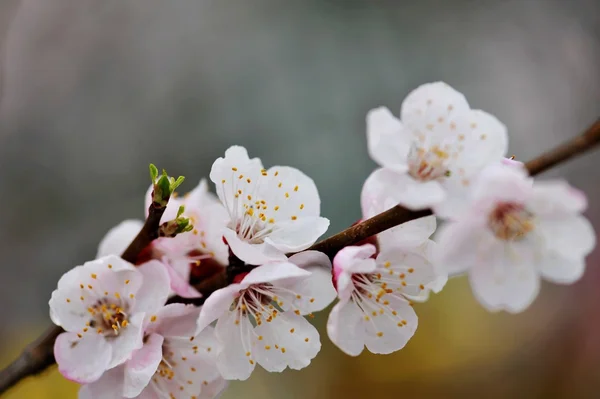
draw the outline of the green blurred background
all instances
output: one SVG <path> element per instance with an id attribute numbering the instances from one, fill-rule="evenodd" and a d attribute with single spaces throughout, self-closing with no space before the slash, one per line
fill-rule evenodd
<path id="1" fill-rule="evenodd" d="M 466 94 L 473 106 L 495 113 L 510 128 L 510 153 L 524 161 L 578 133 L 600 115 L 600 5 L 597 0 L 446 1 L 256 0 L 0 0 L 1 77 L 0 108 L 0 254 L 0 363 L 6 363 L 49 323 L 47 302 L 62 272 L 93 257 L 98 243 L 108 229 L 124 219 L 143 216 L 143 196 L 148 184 L 147 164 L 151 162 L 188 178 L 184 190 L 191 189 L 230 144 L 244 145 L 267 165 L 282 164 L 296 166 L 315 179 L 322 198 L 322 214 L 331 219 L 331 234 L 358 220 L 361 184 L 374 167 L 366 152 L 364 117 L 369 109 L 383 104 L 397 111 L 405 95 L 421 83 L 442 79 Z M 452 279 L 442 293 L 416 308 L 421 320 L 416 334 L 404 350 L 389 356 L 362 355 L 356 359 L 341 354 L 322 334 L 323 350 L 307 370 L 270 375 L 258 369 L 248 381 L 233 383 L 223 399 L 240 398 L 600 398 L 599 251 L 588 257 L 588 269 L 582 281 L 572 286 L 543 285 L 542 293 L 531 308 L 517 316 L 487 313 L 474 301 L 465 278 Z M 590 196 L 588 215 L 597 227 L 600 221 L 599 157 L 596 152 L 557 168 L 546 175 L 566 177 Z M 76 388 L 53 371 L 17 386 L 5 398 L 76 398 Z M 314 319 L 324 334 L 325 312 Z"/>

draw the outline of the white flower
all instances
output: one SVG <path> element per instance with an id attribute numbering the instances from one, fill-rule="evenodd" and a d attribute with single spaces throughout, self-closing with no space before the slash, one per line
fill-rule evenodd
<path id="1" fill-rule="evenodd" d="M 199 297 L 200 293 L 189 284 L 191 275 L 202 277 L 220 271 L 228 262 L 228 248 L 223 241 L 222 232 L 228 221 L 228 214 L 215 195 L 209 192 L 206 180 L 202 179 L 197 187 L 183 197 L 172 196 L 161 219 L 162 223 L 175 219 L 180 206 L 184 206 L 185 210 L 181 217 L 188 217 L 195 228 L 191 231 L 179 234 L 174 238 L 162 237 L 153 241 L 147 252 L 142 255 L 161 260 L 166 264 L 170 277 L 172 289 L 177 295 L 188 298 Z M 126 220 L 110 230 L 102 240 L 99 246 L 97 257 L 122 254 L 142 228 L 143 222 L 139 220 Z M 146 193 L 145 206 L 146 214 L 152 200 L 152 185 Z"/>
<path id="2" fill-rule="evenodd" d="M 232 146 L 225 152 L 225 157 L 215 160 L 209 178 L 215 183 L 218 196 L 227 209 L 230 217 L 228 228 L 224 230 L 224 236 L 235 255 L 246 263 L 257 265 L 272 261 L 282 261 L 286 259 L 286 253 L 301 251 L 311 246 L 327 229 L 329 225 L 328 219 L 320 217 L 320 199 L 313 180 L 295 168 L 283 166 L 275 166 L 266 171 L 258 158 L 249 159 L 246 149 L 238 146 Z"/>
<path id="3" fill-rule="evenodd" d="M 206 180 L 202 179 L 197 187 L 183 197 L 171 198 L 167 207 L 163 221 L 176 218 L 176 212 L 182 205 L 186 208 L 182 216 L 189 218 L 194 230 L 179 234 L 173 238 L 164 237 L 155 240 L 153 244 L 154 254 L 170 266 L 170 272 L 172 288 L 178 295 L 185 297 L 197 297 L 201 295 L 189 284 L 191 275 L 205 276 L 219 271 L 228 264 L 228 247 L 223 241 L 223 230 L 229 221 L 227 212 L 215 195 L 209 192 Z M 150 195 L 146 195 L 148 207 L 150 204 Z M 175 209 L 175 214 L 171 211 Z"/>
<path id="4" fill-rule="evenodd" d="M 172 304 L 164 307 L 148 318 L 143 347 L 133 353 L 132 357 L 124 364 L 108 371 L 97 381 L 82 387 L 79 394 L 79 399 L 148 398 L 174 398 L 178 399 L 201 398 L 215 398 L 225 386 L 225 382 L 216 369 L 215 360 L 217 349 L 217 343 L 214 337 L 214 329 L 210 326 L 198 333 L 196 324 L 200 308 L 178 304 Z"/>
<path id="5" fill-rule="evenodd" d="M 471 110 L 464 96 L 443 82 L 437 82 L 420 86 L 408 95 L 402 104 L 401 120 L 394 117 L 388 109 L 383 107 L 371 110 L 367 117 L 367 136 L 370 156 L 383 168 L 373 172 L 373 177 L 387 187 L 396 202 L 412 210 L 432 207 L 439 216 L 446 217 L 449 212 L 463 206 L 465 193 L 473 177 L 486 165 L 499 160 L 505 155 L 507 148 L 507 138 L 506 127 L 492 115 L 480 110 Z"/>
<path id="6" fill-rule="evenodd" d="M 142 346 L 142 326 L 145 315 L 155 312 L 163 306 L 169 293 L 169 278 L 164 266 L 159 261 L 151 261 L 137 268 L 117 256 L 107 256 L 75 268 L 64 274 L 58 282 L 58 289 L 53 292 L 49 303 L 51 320 L 66 331 L 57 338 L 54 348 L 54 353 L 60 372 L 68 379 L 82 383 L 88 383 L 97 380 L 104 372 L 126 361 L 134 351 Z"/>
<path id="7" fill-rule="evenodd" d="M 333 264 L 334 278 L 339 300 L 330 313 L 327 328 L 328 334 L 333 343 L 348 355 L 355 356 L 359 355 L 365 346 L 373 353 L 386 354 L 399 350 L 405 345 L 415 332 L 418 320 L 409 298 L 420 296 L 426 285 L 430 283 L 436 278 L 433 266 L 423 257 L 415 253 L 407 253 L 402 250 L 393 249 L 382 251 L 373 259 L 376 252 L 375 246 L 368 244 L 360 246 L 350 246 L 343 249 L 335 256 Z"/>
<path id="8" fill-rule="evenodd" d="M 489 167 L 482 172 L 472 188 L 469 212 L 462 214 L 457 220 L 444 226 L 439 233 L 440 261 L 452 275 L 468 271 L 472 288 L 477 299 L 490 311 L 504 310 L 515 313 L 525 310 L 533 301 L 539 292 L 540 276 L 552 282 L 566 284 L 574 282 L 582 276 L 585 266 L 585 257 L 595 247 L 595 234 L 590 224 L 580 213 L 586 208 L 586 197 L 563 181 L 537 182 L 533 185 L 533 179 L 528 178 L 523 168 L 498 164 Z"/>
<path id="9" fill-rule="evenodd" d="M 331 282 L 330 261 L 324 254 L 313 251 L 307 251 L 293 256 L 286 262 L 273 262 L 255 268 L 241 278 L 241 280 L 215 292 L 206 300 L 198 321 L 200 330 L 218 318 L 215 331 L 217 338 L 221 344 L 217 359 L 218 368 L 223 378 L 244 380 L 248 378 L 257 363 L 268 371 L 281 373 L 285 368 L 298 369 L 306 368 L 319 351 L 321 346 L 318 332 L 303 316 L 322 309 L 328 305 L 336 295 Z"/>
<path id="10" fill-rule="evenodd" d="M 441 291 L 448 279 L 447 271 L 434 261 L 437 245 L 430 238 L 436 229 L 436 217 L 428 216 L 406 222 L 384 231 L 376 235 L 371 243 L 376 245 L 378 251 L 402 251 L 406 253 L 415 253 L 423 257 L 429 262 L 433 263 L 436 278 L 425 285 L 425 289 L 420 292 L 418 297 L 414 297 L 415 300 L 426 300 L 431 290 L 436 293 Z M 368 219 L 393 207 L 398 204 L 390 193 L 391 187 L 383 184 L 372 174 L 364 183 L 361 193 L 361 206 L 364 219 Z"/>

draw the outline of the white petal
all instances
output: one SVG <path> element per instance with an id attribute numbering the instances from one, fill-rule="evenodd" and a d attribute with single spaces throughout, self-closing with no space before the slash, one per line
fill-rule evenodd
<path id="1" fill-rule="evenodd" d="M 309 271 L 299 267 L 289 262 L 272 262 L 253 269 L 243 278 L 242 283 L 247 285 L 263 283 L 269 283 L 276 285 L 283 283 L 291 284 L 296 282 L 299 280 L 309 278 L 311 274 Z"/>
<path id="2" fill-rule="evenodd" d="M 310 266 L 303 268 L 312 274 L 306 278 L 294 281 L 288 284 L 283 284 L 284 287 L 297 294 L 292 300 L 294 307 L 298 308 L 303 314 L 306 314 L 323 310 L 326 307 L 336 298 L 337 294 L 332 282 L 332 273 L 331 269 L 318 266 Z"/>
<path id="3" fill-rule="evenodd" d="M 373 213 L 373 209 L 383 208 L 388 209 L 395 205 L 399 204 L 411 210 L 418 210 L 430 207 L 444 200 L 446 194 L 440 183 L 436 181 L 421 182 L 414 179 L 406 173 L 401 174 L 389 169 L 383 168 L 373 172 L 365 184 L 366 188 L 371 187 L 372 189 L 370 195 L 364 188 L 361 202 L 363 203 L 363 212 L 369 213 Z M 370 209 L 368 204 L 372 204 Z"/>
<path id="4" fill-rule="evenodd" d="M 249 264 L 258 265 L 273 261 L 281 261 L 287 259 L 285 254 L 266 242 L 261 244 L 251 244 L 246 241 L 241 240 L 233 230 L 229 229 L 224 229 L 223 234 L 233 253 L 240 259 Z"/>
<path id="5" fill-rule="evenodd" d="M 52 297 L 49 303 L 51 317 L 54 323 L 63 327 L 68 331 L 79 332 L 85 325 L 89 318 L 88 307 L 97 305 L 98 300 L 103 299 L 105 291 L 111 296 L 117 293 L 126 299 L 130 293 L 135 293 L 142 283 L 142 275 L 134 266 L 118 257 L 111 255 L 91 262 L 87 262 L 82 266 L 76 267 L 62 276 L 58 283 L 58 289 L 53 292 Z"/>
<path id="6" fill-rule="evenodd" d="M 137 293 L 141 286 L 143 281 L 143 277 L 139 270 L 130 263 L 115 255 L 110 255 L 99 259 L 85 263 L 82 269 L 82 274 L 80 283 L 85 286 L 90 285 L 94 286 L 93 292 L 100 293 L 107 291 L 110 295 L 114 295 L 117 291 L 122 297 L 126 297 L 131 293 Z"/>
<path id="7" fill-rule="evenodd" d="M 254 369 L 255 365 L 254 355 L 251 354 L 253 337 L 252 332 L 253 328 L 249 320 L 245 316 L 237 319 L 237 315 L 233 312 L 226 312 L 217 322 L 215 333 L 220 344 L 220 348 L 217 358 L 217 366 L 223 378 L 231 380 L 246 380 L 251 374 Z M 250 356 L 246 355 L 250 352 Z"/>
<path id="8" fill-rule="evenodd" d="M 202 208 L 209 205 L 220 204 L 218 197 L 214 194 L 209 191 L 208 183 L 206 179 L 202 178 L 197 186 L 187 194 L 184 198 L 185 203 L 186 207 L 191 206 L 195 208 Z"/>
<path id="9" fill-rule="evenodd" d="M 264 212 L 269 220 L 272 216 L 276 222 L 290 220 L 292 216 L 297 216 L 298 220 L 304 217 L 315 217 L 320 215 L 320 199 L 317 188 L 312 178 L 295 168 L 286 166 L 273 166 L 268 171 L 266 176 L 262 176 L 257 199 L 266 201 L 267 208 Z M 276 206 L 280 207 L 275 211 Z"/>
<path id="10" fill-rule="evenodd" d="M 169 277 L 171 289 L 178 295 L 185 298 L 197 298 L 203 296 L 189 283 L 190 265 L 189 259 L 185 258 L 176 259 L 167 263 L 166 257 L 162 259 Z M 175 269 L 177 265 L 178 270 L 185 269 L 185 272 L 182 273 Z"/>
<path id="11" fill-rule="evenodd" d="M 100 379 L 92 383 L 84 385 L 80 389 L 78 397 L 80 399 L 108 399 L 123 398 L 124 372 L 124 366 L 111 369 L 105 372 Z"/>
<path id="12" fill-rule="evenodd" d="M 321 217 L 306 217 L 295 220 L 290 220 L 282 222 L 278 222 L 274 225 L 275 231 L 268 236 L 265 241 L 283 253 L 292 252 L 298 252 L 308 248 L 315 243 L 320 236 L 327 231 L 330 223 L 328 219 Z"/>
<path id="13" fill-rule="evenodd" d="M 62 333 L 57 337 L 54 347 L 54 354 L 60 373 L 66 378 L 72 381 L 80 383 L 90 383 L 98 380 L 109 367 L 112 354 L 111 346 L 106 341 L 103 336 L 96 334 L 89 334 L 80 339 L 76 333 Z"/>
<path id="14" fill-rule="evenodd" d="M 452 164 L 453 168 L 451 172 L 458 175 L 461 168 L 463 177 L 470 178 L 473 174 L 477 173 L 487 165 L 498 162 L 503 160 L 508 148 L 508 138 L 506 126 L 494 116 L 481 110 L 471 110 L 462 117 L 455 120 L 456 130 L 461 136 L 459 156 Z"/>
<path id="15" fill-rule="evenodd" d="M 242 189 L 245 195 L 255 192 L 258 181 L 258 177 L 261 176 L 262 162 L 257 158 L 250 159 L 245 148 L 238 146 L 233 146 L 226 150 L 224 158 L 219 158 L 213 163 L 210 174 L 211 181 L 215 184 L 217 194 L 222 203 L 229 211 L 232 216 L 236 213 L 241 215 L 244 210 L 241 201 L 235 201 L 234 196 L 238 189 Z M 242 174 L 243 178 L 237 178 Z M 250 179 L 249 183 L 244 179 Z"/>
<path id="16" fill-rule="evenodd" d="M 384 250 L 388 248 L 405 248 L 403 249 L 415 248 L 422 245 L 428 241 L 430 236 L 435 232 L 436 226 L 436 220 L 435 216 L 427 216 L 398 225 L 377 235 L 377 239 L 380 250 Z"/>
<path id="17" fill-rule="evenodd" d="M 285 312 L 280 314 L 269 323 L 265 322 L 255 328 L 255 333 L 264 338 L 257 342 L 257 348 L 255 351 L 255 357 L 259 364 L 268 371 L 277 372 L 283 371 L 287 367 L 297 370 L 307 367 L 320 350 L 321 346 L 318 332 L 306 319 L 291 312 Z"/>
<path id="18" fill-rule="evenodd" d="M 581 259 L 590 253 L 595 246 L 596 242 L 595 232 L 591 224 L 585 217 L 578 215 L 560 217 L 549 218 L 540 218 L 537 223 L 536 230 L 542 240 L 543 246 L 542 251 L 546 251 L 554 253 L 561 257 L 574 260 Z"/>
<path id="19" fill-rule="evenodd" d="M 370 244 L 366 244 L 361 246 L 348 246 L 339 251 L 334 258 L 333 263 L 333 273 L 338 295 L 341 300 L 348 300 L 354 289 L 354 285 L 352 281 L 352 273 L 372 273 L 376 268 L 376 264 L 375 260 L 370 258 L 377 252 L 375 246 Z"/>
<path id="20" fill-rule="evenodd" d="M 490 311 L 506 310 L 511 313 L 517 313 L 526 309 L 536 297 L 539 291 L 539 276 L 534 264 L 533 253 L 530 243 L 522 242 L 506 244 L 500 243 L 487 249 L 487 261 L 483 261 L 472 268 L 469 274 L 471 285 L 474 293 L 479 302 Z"/>
<path id="21" fill-rule="evenodd" d="M 365 263 L 364 260 L 369 260 L 376 252 L 376 246 L 369 244 L 358 246 L 348 246 L 339 251 L 334 258 L 333 263 L 334 273 L 341 271 L 349 273 L 368 273 L 375 270 L 375 264 L 370 262 Z"/>
<path id="22" fill-rule="evenodd" d="M 577 281 L 582 277 L 585 270 L 585 259 L 583 258 L 572 259 L 562 256 L 555 252 L 548 252 L 539 260 L 539 268 L 542 276 L 547 280 L 560 284 L 571 284 Z"/>
<path id="23" fill-rule="evenodd" d="M 162 359 L 162 351 L 163 337 L 157 334 L 150 334 L 147 338 L 142 348 L 133 353 L 132 358 L 125 364 L 123 396 L 129 398 L 137 397 L 145 387 L 149 384 L 152 377 L 155 373 Z"/>
<path id="24" fill-rule="evenodd" d="M 158 310 L 153 319 L 148 325 L 145 330 L 146 334 L 156 333 L 166 337 L 183 337 L 188 338 L 196 335 L 197 327 L 197 322 L 201 309 L 192 305 L 186 305 L 178 303 L 169 304 Z"/>
<path id="25" fill-rule="evenodd" d="M 246 284 L 231 284 L 226 287 L 215 291 L 207 298 L 201 309 L 198 319 L 198 326 L 197 324 L 198 331 L 201 331 L 228 311 L 234 299 L 241 289 L 247 288 Z"/>
<path id="26" fill-rule="evenodd" d="M 220 398 L 222 394 L 227 387 L 229 382 L 222 378 L 218 378 L 203 386 L 200 396 L 199 395 L 198 399 L 216 399 Z"/>
<path id="27" fill-rule="evenodd" d="M 192 396 L 198 396 L 203 390 L 204 385 L 220 377 L 216 364 L 216 358 L 218 346 L 216 339 L 214 337 L 213 328 L 203 330 L 192 342 L 189 337 L 183 338 L 171 338 L 165 339 L 165 350 L 173 353 L 170 359 L 175 378 L 173 380 L 163 379 L 164 385 L 164 389 L 171 392 L 181 391 L 180 386 L 185 385 L 185 390 L 179 394 L 185 394 L 184 398 L 189 398 Z"/>
<path id="28" fill-rule="evenodd" d="M 381 299 L 390 302 L 387 306 L 382 306 L 384 313 L 370 316 L 370 322 L 363 321 L 366 329 L 365 338 L 365 345 L 370 352 L 378 354 L 388 354 L 403 348 L 410 338 L 414 335 L 418 322 L 417 317 L 413 309 L 405 299 L 391 295 L 385 295 Z"/>
<path id="29" fill-rule="evenodd" d="M 154 313 L 164 305 L 170 292 L 170 282 L 168 273 L 165 265 L 156 260 L 152 260 L 138 267 L 143 276 L 143 284 L 136 295 L 136 303 L 135 308 L 136 312 Z"/>
<path id="30" fill-rule="evenodd" d="M 434 282 L 437 277 L 434 267 L 429 261 L 419 254 L 408 252 L 401 249 L 384 250 L 378 255 L 376 261 L 378 265 L 377 271 L 387 283 L 389 287 L 397 292 L 408 295 L 419 295 L 424 290 L 426 286 Z"/>
<path id="31" fill-rule="evenodd" d="M 344 301 L 342 300 L 331 309 L 327 324 L 327 330 L 330 340 L 345 353 L 351 356 L 358 356 L 362 351 L 364 347 L 364 327 L 360 324 L 363 319 L 363 313 L 353 301 Z"/>
<path id="32" fill-rule="evenodd" d="M 143 221 L 137 220 L 126 220 L 109 230 L 98 246 L 98 251 L 96 258 L 102 257 L 108 255 L 121 255 L 140 231 L 144 223 Z"/>
<path id="33" fill-rule="evenodd" d="M 472 185 L 471 198 L 474 204 L 473 209 L 469 213 L 474 213 L 473 211 L 483 214 L 487 214 L 491 208 L 495 207 L 500 202 L 510 202 L 525 203 L 532 193 L 532 184 L 533 180 L 526 175 L 524 170 L 497 163 L 486 167 L 478 176 Z"/>
<path id="34" fill-rule="evenodd" d="M 572 187 L 565 181 L 545 181 L 543 182 L 535 182 L 531 196 L 527 203 L 527 207 L 533 212 L 538 215 L 551 216 L 556 216 L 568 214 L 581 213 L 587 208 L 587 199 L 584 193 Z"/>
<path id="35" fill-rule="evenodd" d="M 421 247 L 422 251 L 421 254 L 428 260 L 433 264 L 436 277 L 434 281 L 426 286 L 435 293 L 439 293 L 443 289 L 446 284 L 448 280 L 448 273 L 445 267 L 437 262 L 438 256 L 437 257 L 438 248 L 438 244 L 431 240 L 429 240 Z"/>
<path id="36" fill-rule="evenodd" d="M 495 241 L 493 236 L 486 226 L 479 221 L 475 220 L 466 220 L 463 222 L 449 222 L 443 225 L 438 231 L 436 236 L 437 244 L 437 257 L 433 260 L 434 264 L 439 265 L 444 268 L 449 275 L 456 275 L 464 272 L 487 260 L 487 251 Z"/>
<path id="37" fill-rule="evenodd" d="M 469 105 L 465 97 L 460 93 L 445 83 L 441 82 L 423 84 L 414 90 L 407 96 L 402 104 L 401 111 L 401 120 L 405 127 L 415 134 L 419 133 L 434 137 L 439 140 L 455 134 L 450 125 L 452 121 L 469 111 Z"/>
<path id="38" fill-rule="evenodd" d="M 144 313 L 135 313 L 129 320 L 127 327 L 119 329 L 119 335 L 108 341 L 110 346 L 112 347 L 112 357 L 110 362 L 108 368 L 112 368 L 121 364 L 130 359 L 134 351 L 135 351 L 143 347 L 143 323 L 145 315 Z"/>
<path id="39" fill-rule="evenodd" d="M 321 252 L 312 250 L 308 250 L 292 255 L 288 260 L 289 262 L 294 264 L 301 268 L 316 267 L 332 270 L 332 265 L 331 261 L 328 256 Z"/>
<path id="40" fill-rule="evenodd" d="M 407 160 L 412 138 L 406 132 L 403 128 L 402 124 L 386 107 L 381 107 L 370 110 L 366 117 L 367 127 L 367 137 L 369 152 L 372 159 L 380 165 L 393 168 L 400 172 L 404 172 L 408 169 Z"/>

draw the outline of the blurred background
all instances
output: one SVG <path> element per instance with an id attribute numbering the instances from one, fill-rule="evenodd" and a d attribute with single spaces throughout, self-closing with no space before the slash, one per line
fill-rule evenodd
<path id="1" fill-rule="evenodd" d="M 331 234 L 358 220 L 361 184 L 375 166 L 367 155 L 364 118 L 369 108 L 384 105 L 397 112 L 406 93 L 423 83 L 442 79 L 466 95 L 472 105 L 497 115 L 510 128 L 510 153 L 524 161 L 581 132 L 600 115 L 600 3 L 596 0 L 443 1 L 261 0 L 0 0 L 0 254 L 0 365 L 5 364 L 49 324 L 47 301 L 62 273 L 94 257 L 98 243 L 108 229 L 126 218 L 141 218 L 150 162 L 187 178 L 183 191 L 191 189 L 230 144 L 244 145 L 267 165 L 293 165 L 314 178 L 321 193 L 323 215 L 331 219 Z M 322 332 L 322 352 L 306 370 L 271 374 L 257 370 L 249 381 L 233 383 L 223 399 L 240 398 L 600 398 L 599 251 L 590 255 L 584 279 L 572 286 L 545 285 L 534 305 L 521 315 L 489 314 L 475 302 L 465 278 L 451 279 L 444 291 L 416 309 L 420 317 L 418 332 L 405 349 L 393 355 L 348 357 L 332 346 L 324 332 L 325 312 L 315 319 Z M 589 218 L 600 227 L 600 159 L 596 151 L 553 170 L 544 177 L 564 176 L 590 196 Z M 18 385 L 5 398 L 75 398 L 77 388 L 53 371 Z"/>

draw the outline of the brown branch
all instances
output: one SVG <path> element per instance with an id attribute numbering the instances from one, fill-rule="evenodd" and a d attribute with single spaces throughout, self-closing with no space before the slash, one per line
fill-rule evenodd
<path id="1" fill-rule="evenodd" d="M 331 258 L 341 249 L 346 246 L 355 244 L 383 231 L 408 221 L 427 216 L 432 214 L 430 210 L 410 211 L 400 206 L 396 206 L 390 209 L 315 244 L 309 249 L 323 252 Z M 54 363 L 53 350 L 54 340 L 62 330 L 57 327 L 50 329 L 42 336 L 27 347 L 18 359 L 0 373 L 0 394 L 25 377 L 39 373 Z M 526 167 L 532 176 L 539 174 L 556 165 L 590 150 L 600 143 L 600 119 L 587 129 L 582 135 L 570 140 L 527 163 Z M 135 262 L 137 256 L 153 239 L 157 238 L 160 221 L 164 207 L 162 209 L 151 206 L 149 216 L 141 231 L 121 257 L 131 262 Z M 220 273 L 202 282 L 195 286 L 204 296 L 200 299 L 188 300 L 178 297 L 172 298 L 169 302 L 181 302 L 201 304 L 212 292 L 227 285 L 232 278 L 224 273 Z"/>
<path id="2" fill-rule="evenodd" d="M 600 143 L 600 119 L 596 120 L 584 133 L 570 140 L 527 163 L 526 166 L 530 174 L 534 176 L 543 172 L 551 168 L 556 165 L 568 160 L 590 150 Z"/>
<path id="3" fill-rule="evenodd" d="M 121 256 L 123 259 L 131 263 L 135 264 L 138 256 L 152 241 L 158 238 L 161 219 L 166 209 L 166 206 L 161 206 L 157 203 L 152 203 L 149 208 L 149 214 L 142 228 L 136 237 L 126 249 Z"/>
<path id="4" fill-rule="evenodd" d="M 19 357 L 0 373 L 0 395 L 21 380 L 27 377 L 40 373 L 55 363 L 54 355 L 53 351 L 55 339 L 63 332 L 63 328 L 56 326 L 50 326 L 40 337 L 25 348 Z M 149 245 L 152 241 L 158 237 L 158 232 L 161 218 L 167 207 L 153 203 L 149 208 L 149 214 L 142 228 L 138 234 L 121 256 L 124 260 L 135 264 L 138 254 Z"/>

